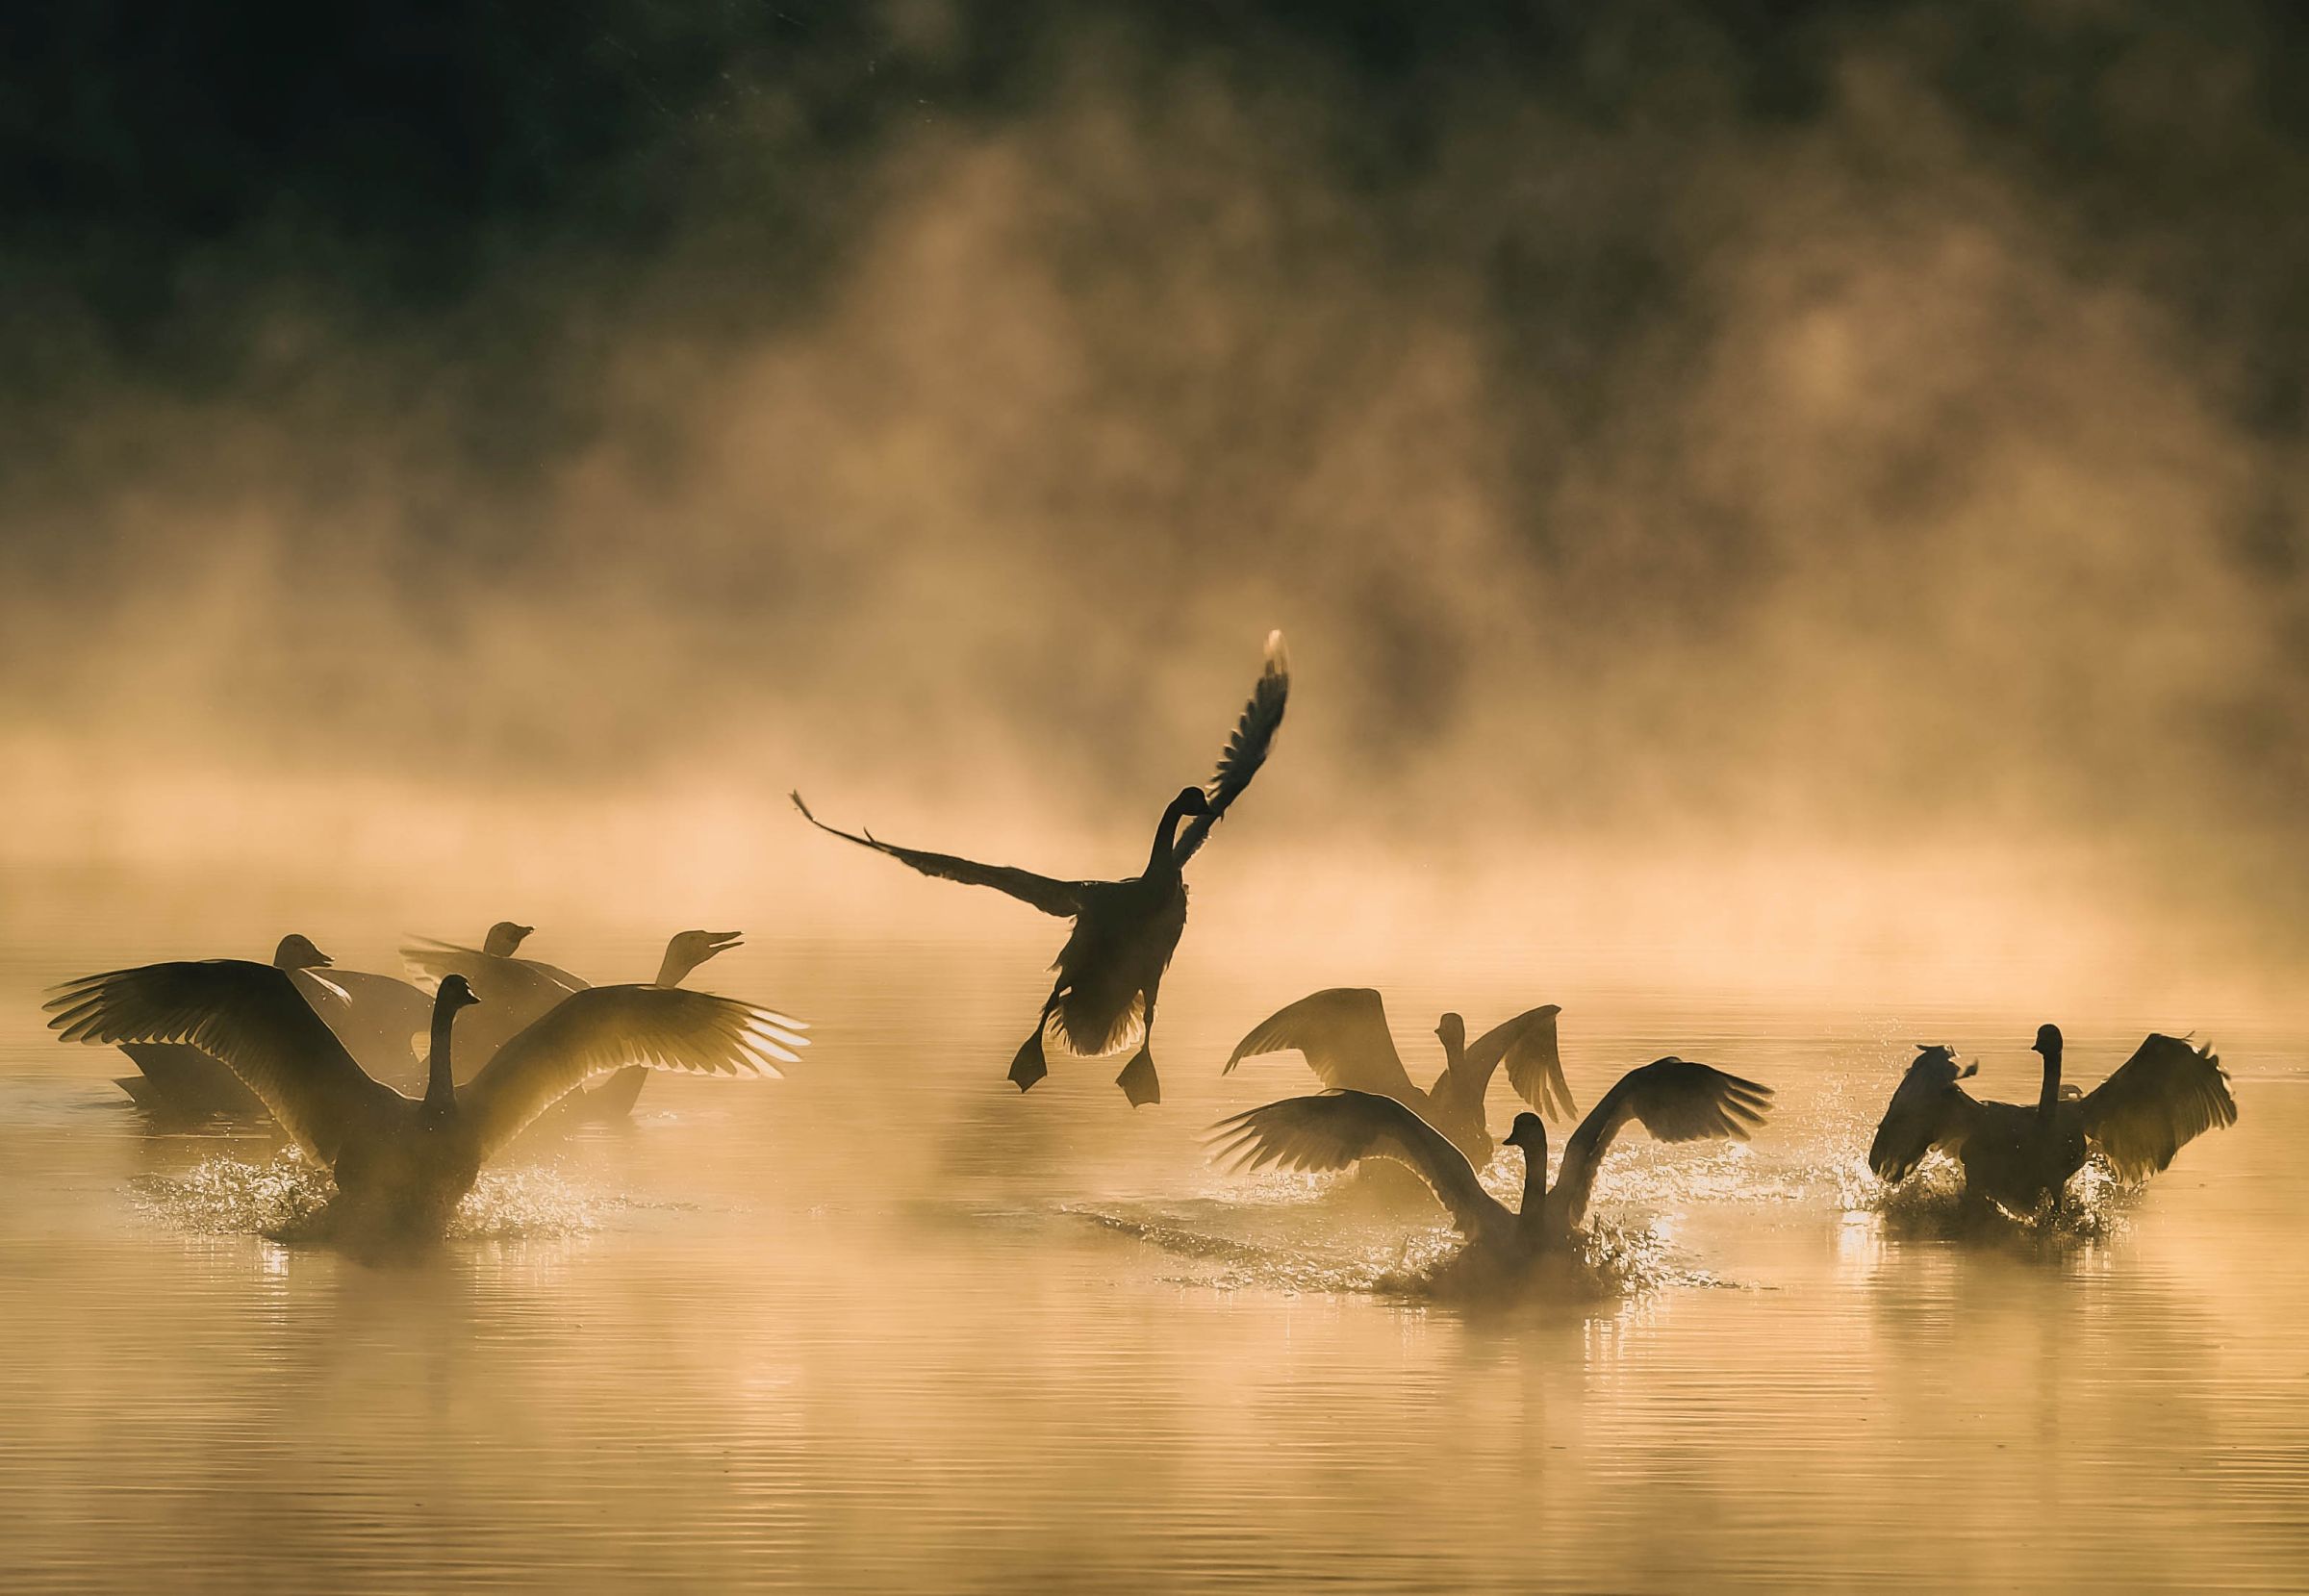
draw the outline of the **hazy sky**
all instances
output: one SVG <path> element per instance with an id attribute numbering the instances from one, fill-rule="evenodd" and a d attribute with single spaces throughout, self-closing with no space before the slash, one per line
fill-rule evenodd
<path id="1" fill-rule="evenodd" d="M 775 805 L 799 783 L 831 815 L 937 843 L 1069 836 L 1129 860 L 1165 794 L 1206 763 L 1275 624 L 1289 630 L 1302 682 L 1284 752 L 1254 797 L 1266 841 L 1360 837 L 1460 870 L 1485 849 L 1671 857 L 2062 858 L 2112 895 L 2303 944 L 2309 609 L 2301 513 L 2309 489 L 2309 31 L 2283 7 L 2030 1 L 1904 6 L 1229 5 L 775 5 L 100 7 L 5 27 L 0 160 L 0 779 L 17 856 L 72 856 L 190 830 L 228 851 L 283 845 L 261 796 L 468 822 L 475 801 L 574 817 L 530 850 L 572 847 L 590 814 L 663 830 L 692 802 L 805 855 Z"/>

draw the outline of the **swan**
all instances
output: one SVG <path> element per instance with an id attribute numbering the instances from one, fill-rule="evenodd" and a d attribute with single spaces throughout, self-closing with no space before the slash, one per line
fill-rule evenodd
<path id="1" fill-rule="evenodd" d="M 444 975 L 431 1004 L 428 1077 L 421 1099 L 412 1099 L 367 1075 L 278 968 L 244 960 L 173 961 L 97 974 L 63 983 L 45 1005 L 62 1041 L 95 1043 L 145 1040 L 190 1042 L 225 1061 L 307 1153 L 333 1173 L 339 1191 L 321 1219 L 324 1234 L 357 1243 L 437 1239 L 481 1170 L 526 1124 L 587 1079 L 629 1064 L 694 1074 L 776 1077 L 778 1064 L 797 1062 L 805 1026 L 782 1014 L 727 998 L 641 984 L 595 987 L 572 995 L 511 1040 L 466 1086 L 454 1083 L 451 1022 L 478 1000 L 463 975 Z"/>
<path id="2" fill-rule="evenodd" d="M 1404 1103 L 1439 1131 L 1479 1170 L 1489 1163 L 1496 1147 L 1485 1123 L 1484 1101 L 1493 1073 L 1504 1063 L 1514 1090 L 1534 1108 L 1562 1119 L 1576 1111 L 1560 1064 L 1557 1027 L 1560 1005 L 1544 1004 L 1500 1024 L 1469 1046 L 1463 1018 L 1454 1011 L 1443 1014 L 1434 1031 L 1445 1051 L 1445 1068 L 1425 1092 L 1411 1081 L 1392 1041 L 1381 993 L 1368 987 L 1320 990 L 1281 1009 L 1248 1033 L 1231 1053 L 1222 1074 L 1230 1074 L 1246 1058 L 1297 1050 L 1325 1086 L 1375 1093 Z"/>
<path id="3" fill-rule="evenodd" d="M 512 955 L 531 928 L 501 922 L 480 950 L 431 940 L 399 950 L 406 964 L 422 985 L 431 986 L 450 973 L 463 975 L 482 1003 L 461 1033 L 459 1054 L 468 1073 L 487 1063 L 507 1040 L 590 982 L 555 966 Z M 556 1104 L 551 1119 L 565 1130 L 582 1123 L 622 1119 L 630 1113 L 649 1072 L 636 1065 Z M 719 953 L 743 945 L 741 933 L 687 930 L 671 937 L 652 985 L 677 987 L 695 969 Z M 514 933 L 508 945 L 498 933 Z"/>
<path id="4" fill-rule="evenodd" d="M 1980 1101 L 1958 1083 L 1976 1074 L 1977 1064 L 1959 1069 L 1952 1048 L 1923 1045 L 1893 1095 L 1871 1142 L 1867 1160 L 1879 1178 L 1890 1184 L 1907 1178 L 1934 1147 L 1952 1154 L 1964 1173 L 1966 1197 L 2027 1215 L 2060 1191 L 2095 1150 L 2121 1178 L 2135 1184 L 2167 1168 L 2181 1147 L 2206 1130 L 2234 1124 L 2238 1111 L 2218 1056 L 2180 1038 L 2152 1032 L 2119 1069 L 2089 1094 L 2061 1086 L 2064 1039 L 2056 1025 L 2041 1026 L 2031 1049 L 2043 1057 L 2043 1087 L 2035 1105 Z"/>
<path id="5" fill-rule="evenodd" d="M 1141 1043 L 1116 1079 L 1132 1106 L 1160 1102 L 1160 1087 L 1151 1050 L 1160 981 L 1184 929 L 1187 902 L 1182 869 L 1267 759 L 1288 699 L 1289 674 L 1282 635 L 1277 630 L 1267 637 L 1261 674 L 1206 788 L 1182 788 L 1161 816 L 1143 874 L 1119 881 L 1063 881 L 1013 868 L 908 849 L 820 823 L 797 791 L 790 797 L 806 821 L 823 831 L 891 856 L 926 875 L 1000 890 L 1052 916 L 1075 922 L 1053 967 L 1057 976 L 1032 1032 L 1014 1056 L 1007 1077 L 1024 1093 L 1048 1075 L 1044 1037 L 1053 1026 L 1072 1051 L 1094 1055 L 1111 1052 L 1136 1035 Z"/>
<path id="6" fill-rule="evenodd" d="M 270 963 L 289 975 L 295 988 L 368 1074 L 405 1090 L 420 1090 L 424 1069 L 412 1045 L 427 1026 L 432 1001 L 426 993 L 394 976 L 341 969 L 306 936 L 292 933 L 279 941 Z M 222 1062 L 196 1047 L 176 1043 L 127 1042 L 119 1050 L 137 1064 L 140 1074 L 115 1081 L 141 1109 L 164 1118 L 198 1118 L 213 1114 L 253 1119 L 266 1113 L 265 1104 Z"/>
<path id="7" fill-rule="evenodd" d="M 1546 1183 L 1546 1127 L 1536 1112 L 1519 1112 L 1505 1142 L 1525 1153 L 1522 1209 L 1512 1212 L 1484 1188 L 1468 1157 L 1416 1110 L 1385 1094 L 1342 1088 L 1273 1102 L 1219 1121 L 1212 1128 L 1213 1158 L 1234 1173 L 1268 1167 L 1313 1172 L 1340 1171 L 1370 1157 L 1404 1163 L 1425 1181 L 1466 1243 L 1449 1269 L 1463 1279 L 1510 1284 L 1542 1256 L 1569 1251 L 1585 1220 L 1598 1168 L 1614 1138 L 1633 1120 L 1665 1143 L 1722 1137 L 1743 1140 L 1766 1118 L 1771 1089 L 1709 1066 L 1669 1056 L 1630 1071 L 1607 1092 L 1568 1138 L 1553 1190 Z"/>

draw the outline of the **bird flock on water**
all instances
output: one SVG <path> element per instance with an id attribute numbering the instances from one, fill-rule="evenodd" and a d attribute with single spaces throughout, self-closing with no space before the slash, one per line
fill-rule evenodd
<path id="1" fill-rule="evenodd" d="M 688 930 L 673 936 L 652 979 L 597 985 L 520 952 L 534 928 L 508 920 L 489 927 L 479 947 L 427 940 L 401 949 L 407 977 L 343 970 L 302 934 L 283 937 L 269 962 L 229 958 L 164 961 L 63 981 L 45 1004 L 62 1041 L 117 1046 L 138 1069 L 118 1083 L 158 1123 L 266 1115 L 335 1179 L 319 1232 L 352 1247 L 438 1239 L 485 1163 L 514 1143 L 629 1116 L 651 1071 L 759 1079 L 800 1061 L 810 1026 L 778 1009 L 685 987 L 698 966 L 741 943 L 739 933 Z M 1578 1243 L 1604 1156 L 1631 1124 L 1665 1143 L 1748 1138 L 1770 1114 L 1772 1088 L 1707 1064 L 1669 1055 L 1626 1071 L 1569 1131 L 1550 1184 L 1547 1121 L 1569 1125 L 1577 1111 L 1560 1051 L 1557 1004 L 1540 1004 L 1470 1040 L 1459 1013 L 1439 1017 L 1442 1072 L 1421 1089 L 1396 1051 L 1380 992 L 1340 986 L 1298 998 L 1251 1028 L 1223 1066 L 1297 1051 L 1322 1087 L 1227 1117 L 1211 1128 L 1212 1156 L 1231 1170 L 1345 1171 L 1376 1159 L 1406 1167 L 1425 1184 L 1465 1243 L 1455 1266 L 1504 1281 Z M 1162 980 L 1187 922 L 1186 867 L 1270 757 L 1289 700 L 1289 665 L 1280 632 L 1269 636 L 1261 672 L 1208 781 L 1181 789 L 1161 813 L 1143 870 L 1120 880 L 1073 880 L 899 845 L 821 822 L 797 792 L 791 800 L 811 826 L 939 879 L 991 888 L 1071 924 L 1050 991 L 1006 1073 L 1023 1093 L 1048 1075 L 1052 1044 L 1076 1058 L 1128 1054 L 1115 1082 L 1134 1108 L 1162 1101 L 1153 1046 Z M 2029 1217 L 2048 1210 L 2093 1155 L 2134 1183 L 2166 1168 L 2187 1142 L 2238 1117 L 2226 1074 L 2211 1050 L 2157 1033 L 2090 1093 L 2063 1083 L 2063 1033 L 2048 1024 L 2037 1035 L 2043 1087 L 2034 1104 L 1975 1099 L 1951 1048 L 1923 1046 L 1892 1094 L 1866 1157 L 1884 1182 L 1906 1181 L 1936 1150 L 1957 1164 L 1966 1205 Z M 1502 1145 L 1518 1149 L 1525 1162 L 1521 1206 L 1511 1211 L 1480 1179 Z M 1501 1068 L 1525 1108 L 1496 1143 L 1485 1113 L 1488 1090 Z"/>

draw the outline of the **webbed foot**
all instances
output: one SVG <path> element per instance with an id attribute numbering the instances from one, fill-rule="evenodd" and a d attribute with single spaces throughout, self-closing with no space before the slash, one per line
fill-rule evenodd
<path id="1" fill-rule="evenodd" d="M 1029 1090 L 1048 1074 L 1042 1029 L 1038 1027 L 1017 1052 L 1006 1077 L 1023 1092 Z"/>
<path id="2" fill-rule="evenodd" d="M 1160 1102 L 1160 1092 L 1158 1077 L 1148 1046 L 1142 1046 L 1115 1079 L 1133 1107 Z"/>

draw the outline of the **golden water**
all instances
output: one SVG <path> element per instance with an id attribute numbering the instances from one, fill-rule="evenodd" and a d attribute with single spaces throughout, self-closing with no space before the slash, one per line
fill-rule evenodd
<path id="1" fill-rule="evenodd" d="M 1617 1069 L 1675 1050 L 1774 1083 L 1779 1112 L 1749 1150 L 1660 1149 L 1634 1135 L 1602 1178 L 1598 1202 L 1629 1283 L 1595 1297 L 1489 1310 L 1423 1302 L 1399 1287 L 1438 1244 L 1433 1219 L 1295 1178 L 1234 1180 L 1204 1162 L 1198 1136 L 1218 1114 L 1307 1087 L 1292 1060 L 1216 1069 L 1243 1028 L 1311 983 L 1238 972 L 1190 939 L 1162 1015 L 1163 1105 L 1132 1114 L 1100 1064 L 1067 1064 L 1023 1101 L 1001 1077 L 1041 989 L 1033 949 L 753 942 L 696 983 L 777 1003 L 816 1021 L 818 1047 L 784 1082 L 652 1081 L 634 1127 L 532 1152 L 493 1173 L 438 1255 L 388 1270 L 263 1237 L 312 1180 L 263 1138 L 148 1135 L 110 1083 L 114 1055 L 51 1043 L 34 1006 L 46 981 L 163 950 L 115 925 L 14 929 L 0 955 L 0 1586 L 10 1590 L 1078 1590 L 2300 1589 L 2309 1574 L 2309 1285 L 2296 1244 L 2309 1198 L 2296 1151 L 2309 1129 L 2303 1038 L 2246 1016 L 2064 1015 L 2078 1074 L 2096 1078 L 2150 1026 L 2204 1026 L 2234 1072 L 2241 1125 L 2196 1143 L 2141 1197 L 2101 1197 L 2083 1234 L 1953 1237 L 1932 1202 L 1882 1202 L 1858 1155 L 1914 1039 L 1984 1054 L 1990 1091 L 2025 1098 L 2035 1014 L 1876 1009 L 1590 987 L 1574 993 L 1481 962 L 1388 992 L 1413 1074 L 1432 1072 L 1432 1014 L 1460 1004 L 1477 1026 L 1537 1001 L 1563 1001 L 1567 1070 L 1584 1104 Z M 608 977 L 654 964 L 647 938 L 543 947 L 539 955 Z M 331 950 L 353 968 L 391 968 L 383 938 Z"/>

